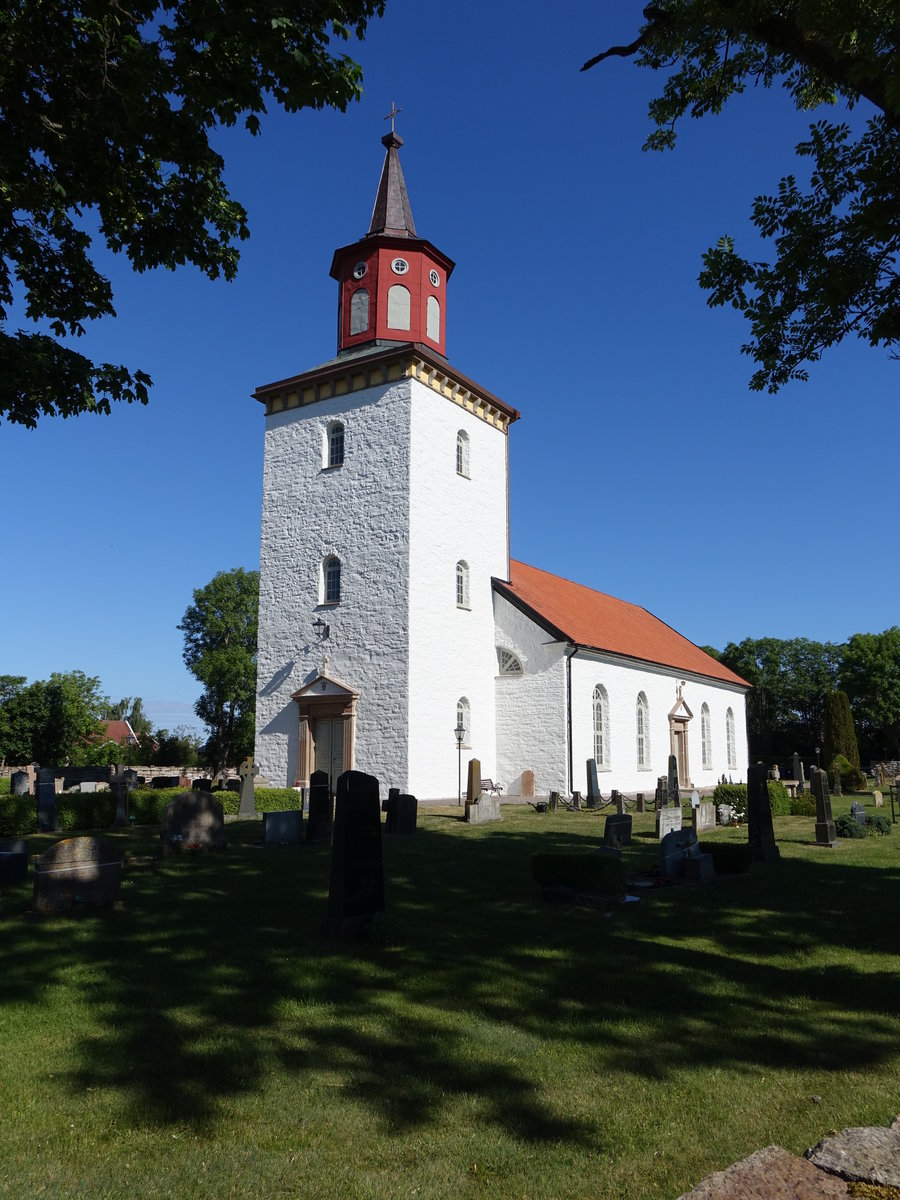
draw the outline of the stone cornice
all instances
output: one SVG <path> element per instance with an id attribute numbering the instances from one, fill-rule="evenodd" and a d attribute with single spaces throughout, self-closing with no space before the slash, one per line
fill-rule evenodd
<path id="1" fill-rule="evenodd" d="M 520 417 L 519 412 L 451 367 L 444 359 L 419 343 L 402 343 L 369 354 L 339 359 L 299 375 L 257 388 L 252 396 L 264 405 L 268 416 L 408 378 L 414 379 L 493 426 L 507 432 L 509 425 Z"/>

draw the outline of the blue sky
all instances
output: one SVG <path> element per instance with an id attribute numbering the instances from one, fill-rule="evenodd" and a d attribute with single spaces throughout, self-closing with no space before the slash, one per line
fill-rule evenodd
<path id="1" fill-rule="evenodd" d="M 660 81 L 626 61 L 611 60 L 582 76 L 580 63 L 606 45 L 630 40 L 640 21 L 640 3 L 556 5 L 388 0 L 386 15 L 353 52 L 364 65 L 365 99 L 346 113 L 270 114 L 256 140 L 237 130 L 219 136 L 232 192 L 248 208 L 251 232 L 236 283 L 210 282 L 193 269 L 132 275 L 125 260 L 97 252 L 113 282 L 118 317 L 93 326 L 78 347 L 94 357 L 148 370 L 155 384 L 149 408 L 119 407 L 112 416 L 46 421 L 35 431 L 1 425 L 5 522 L 2 671 L 44 679 L 54 670 L 84 669 L 112 696 L 140 695 L 157 726 L 191 723 L 198 686 L 183 667 L 178 623 L 195 589 L 223 569 L 258 566 L 263 424 L 253 387 L 307 369 L 334 354 L 337 290 L 328 273 L 333 250 L 366 233 L 382 161 L 383 115 L 397 102 L 402 161 L 418 231 L 458 263 L 448 289 L 447 352 L 453 365 L 523 412 L 511 433 L 511 532 L 513 556 L 645 606 L 697 643 L 720 646 L 753 635 L 837 640 L 897 623 L 896 474 L 898 363 L 860 345 L 843 346 L 811 369 L 811 381 L 769 396 L 748 391 L 752 363 L 738 352 L 747 332 L 738 314 L 708 308 L 696 281 L 702 252 L 723 233 L 735 234 L 739 250 L 754 252 L 750 202 L 795 167 L 792 150 L 809 125 L 781 92 L 755 91 L 732 102 L 722 117 L 685 124 L 672 154 L 643 154 L 648 102 Z"/>

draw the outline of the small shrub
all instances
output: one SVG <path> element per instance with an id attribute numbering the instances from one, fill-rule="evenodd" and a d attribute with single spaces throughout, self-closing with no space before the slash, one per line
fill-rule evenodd
<path id="1" fill-rule="evenodd" d="M 767 784 L 771 811 L 773 816 L 785 816 L 790 815 L 790 796 L 785 786 L 780 781 L 769 780 Z"/>
<path id="2" fill-rule="evenodd" d="M 816 813 L 815 799 L 810 792 L 807 791 L 796 796 L 790 800 L 790 815 L 795 816 L 801 816 L 814 817 Z"/>
<path id="3" fill-rule="evenodd" d="M 752 852 L 749 843 L 742 843 L 707 841 L 703 841 L 699 843 L 701 851 L 712 855 L 716 873 L 720 875 L 729 875 L 742 874 L 750 870 L 752 863 Z"/>
<path id="4" fill-rule="evenodd" d="M 835 829 L 838 837 L 850 839 L 857 838 L 863 838 L 867 836 L 867 827 L 859 824 L 855 818 L 847 814 L 836 817 L 835 824 Z"/>
<path id="5" fill-rule="evenodd" d="M 0 796 L 10 795 L 11 789 L 11 778 L 8 776 L 0 777 Z"/>
<path id="6" fill-rule="evenodd" d="M 623 890 L 625 883 L 625 867 L 622 860 L 611 855 L 579 851 L 572 852 L 540 853 L 531 856 L 531 873 L 536 882 L 544 886 L 562 885 L 577 889 L 613 893 Z"/>
<path id="7" fill-rule="evenodd" d="M 890 821 L 884 814 L 867 814 L 866 821 L 867 831 L 871 834 L 878 836 L 883 836 L 890 835 L 892 831 Z"/>
<path id="8" fill-rule="evenodd" d="M 843 793 L 864 791 L 866 782 L 865 777 L 859 769 L 854 767 L 848 759 L 841 755 L 837 755 L 832 761 L 828 771 L 829 787 L 833 790 L 835 786 L 835 770 L 839 768 Z"/>

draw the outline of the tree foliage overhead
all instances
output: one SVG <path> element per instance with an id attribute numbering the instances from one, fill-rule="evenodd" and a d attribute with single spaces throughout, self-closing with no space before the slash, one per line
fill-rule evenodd
<path id="1" fill-rule="evenodd" d="M 750 387 L 774 392 L 790 379 L 807 379 L 806 365 L 849 334 L 893 352 L 900 342 L 900 14 L 896 0 L 661 0 L 644 8 L 645 23 L 631 44 L 612 47 L 584 63 L 583 71 L 611 56 L 634 57 L 638 65 L 668 72 L 661 94 L 650 103 L 650 115 L 655 125 L 644 148 L 663 149 L 674 146 L 678 119 L 719 113 L 729 98 L 753 86 L 781 84 L 801 111 L 841 101 L 846 109 L 861 104 L 869 118 L 854 132 L 846 120 L 817 120 L 796 152 L 809 168 L 810 183 L 806 191 L 792 174 L 781 180 L 775 193 L 755 197 L 751 219 L 763 237 L 774 241 L 774 261 L 750 261 L 736 252 L 733 236 L 725 236 L 705 254 L 700 281 L 712 306 L 729 304 L 748 317 L 752 339 L 741 348 L 758 364 Z"/>
<path id="2" fill-rule="evenodd" d="M 384 0 L 225 0 L 213 6 L 198 0 L 141 0 L 129 6 L 85 0 L 20 0 L 0 8 L 0 416 L 33 427 L 40 415 L 71 415 L 86 411 L 109 412 L 111 401 L 146 402 L 151 381 L 144 372 L 109 363 L 94 364 L 64 341 L 84 332 L 86 321 L 114 313 L 111 285 L 93 264 L 86 215 L 92 213 L 109 248 L 126 254 L 135 270 L 193 264 L 211 278 L 235 276 L 239 241 L 249 236 L 245 211 L 229 194 L 223 178 L 224 161 L 209 143 L 213 130 L 241 122 L 254 135 L 272 99 L 291 113 L 305 107 L 343 109 L 361 93 L 361 69 L 346 54 L 333 52 L 330 42 L 364 34 L 368 21 L 383 11 Z M 37 328 L 15 331 L 6 327 L 17 289 L 24 295 L 24 312 Z"/>
<path id="3" fill-rule="evenodd" d="M 184 634 L 184 663 L 205 688 L 195 706 L 195 711 L 211 731 L 205 754 L 214 771 L 239 762 L 254 749 L 259 574 L 239 569 L 218 573 L 207 585 L 194 591 L 193 600 L 178 627 Z"/>
<path id="4" fill-rule="evenodd" d="M 24 677 L 0 676 L 0 758 L 8 763 L 24 764 L 36 761 L 45 766 L 83 763 L 87 760 L 92 742 L 102 733 L 101 719 L 110 701 L 99 692 L 100 680 L 77 671 L 52 673 L 49 680 L 38 680 L 27 686 Z M 5 682 L 16 686 L 3 686 Z"/>
<path id="5" fill-rule="evenodd" d="M 900 627 L 894 626 L 878 634 L 863 633 L 852 635 L 844 648 L 840 671 L 840 685 L 849 697 L 860 738 L 869 754 L 875 758 L 895 756 L 900 748 Z"/>

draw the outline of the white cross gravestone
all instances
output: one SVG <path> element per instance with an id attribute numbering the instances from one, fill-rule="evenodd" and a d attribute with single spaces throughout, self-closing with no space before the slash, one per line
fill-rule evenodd
<path id="1" fill-rule="evenodd" d="M 259 774 L 259 766 L 249 757 L 241 762 L 239 769 L 240 781 L 241 780 L 239 813 L 240 817 L 254 817 L 256 812 L 255 805 L 254 777 Z"/>

